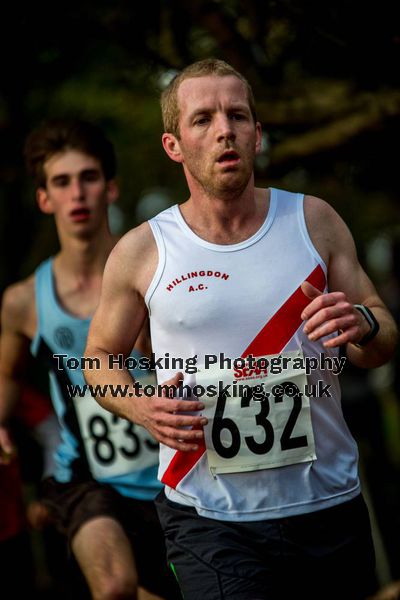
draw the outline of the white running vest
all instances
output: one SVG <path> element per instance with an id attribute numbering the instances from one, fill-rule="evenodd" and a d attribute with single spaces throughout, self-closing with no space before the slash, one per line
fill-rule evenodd
<path id="1" fill-rule="evenodd" d="M 300 350 L 304 360 L 315 358 L 318 368 L 311 370 L 307 378 L 310 397 L 299 401 L 294 398 L 270 396 L 266 405 L 254 400 L 245 402 L 229 397 L 224 400 L 209 399 L 206 395 L 198 398 L 206 404 L 214 402 L 215 419 L 205 438 L 216 443 L 212 451 L 202 443 L 196 452 L 179 452 L 161 444 L 159 477 L 164 484 L 167 497 L 174 502 L 195 507 L 199 515 L 215 519 L 249 521 L 277 518 L 315 511 L 335 505 L 355 497 L 360 491 L 357 447 L 343 418 L 338 378 L 322 361 L 322 357 L 338 358 L 337 350 L 325 349 L 320 342 L 310 342 L 303 332 L 302 311 L 309 302 L 299 287 L 305 279 L 327 293 L 326 277 L 327 267 L 311 242 L 305 222 L 302 195 L 271 188 L 270 207 L 265 221 L 257 232 L 247 240 L 233 245 L 217 245 L 199 238 L 186 224 L 177 204 L 149 221 L 158 248 L 159 263 L 145 298 L 149 310 L 153 350 L 162 368 L 157 369 L 158 382 L 163 383 L 179 371 L 185 372 L 174 359 L 195 359 L 203 373 L 185 374 L 184 384 L 195 386 L 205 374 L 216 379 L 215 371 L 202 369 L 208 356 L 231 358 L 278 355 L 292 361 Z M 251 383 L 253 370 L 239 371 L 239 381 Z M 283 405 L 287 412 L 277 413 Z M 291 442 L 295 446 L 309 446 L 290 449 Z"/>

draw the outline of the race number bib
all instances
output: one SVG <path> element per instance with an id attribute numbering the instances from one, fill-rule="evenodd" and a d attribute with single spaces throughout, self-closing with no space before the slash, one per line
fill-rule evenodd
<path id="1" fill-rule="evenodd" d="M 270 373 L 270 368 L 247 370 L 244 377 L 237 377 L 237 369 L 201 369 L 197 374 L 196 383 L 204 387 L 213 386 L 221 392 L 209 398 L 205 394 L 201 399 L 206 406 L 202 413 L 208 418 L 208 424 L 204 427 L 207 456 L 211 474 L 260 470 L 316 460 L 313 430 L 310 415 L 310 403 L 305 393 L 307 380 L 304 368 L 293 368 L 293 359 L 303 359 L 302 351 L 298 350 L 265 357 L 270 361 L 277 356 L 289 358 L 287 367 L 277 374 Z"/>
<path id="2" fill-rule="evenodd" d="M 74 403 L 89 465 L 92 475 L 96 478 L 112 477 L 142 470 L 148 467 L 158 464 L 158 456 L 159 446 L 146 429 L 127 420 L 119 417 L 102 408 L 88 392 L 84 397 L 74 397 Z M 145 386 L 150 383 L 154 386 L 154 379 L 140 378 L 141 385 Z"/>

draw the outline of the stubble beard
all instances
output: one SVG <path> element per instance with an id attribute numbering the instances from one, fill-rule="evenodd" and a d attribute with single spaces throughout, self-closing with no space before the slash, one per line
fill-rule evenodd
<path id="1" fill-rule="evenodd" d="M 248 167 L 244 172 L 239 170 L 235 173 L 236 177 L 229 177 L 229 173 L 233 173 L 233 170 L 229 172 L 216 174 L 210 174 L 201 169 L 200 173 L 188 168 L 191 175 L 204 191 L 207 196 L 211 198 L 220 198 L 226 200 L 235 200 L 242 195 L 248 184 L 252 174 L 252 170 Z"/>

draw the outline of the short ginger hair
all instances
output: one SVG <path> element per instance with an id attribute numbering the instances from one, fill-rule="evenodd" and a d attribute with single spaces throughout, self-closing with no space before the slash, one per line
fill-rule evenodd
<path id="1" fill-rule="evenodd" d="M 247 91 L 247 95 L 249 106 L 254 122 L 257 121 L 254 97 L 252 89 L 246 78 L 230 65 L 224 61 L 213 58 L 208 58 L 194 63 L 188 66 L 175 76 L 161 95 L 161 106 L 164 129 L 165 133 L 171 133 L 178 139 L 180 138 L 179 125 L 179 117 L 178 90 L 182 82 L 187 79 L 212 75 L 221 77 L 228 76 L 234 76 L 244 83 Z"/>

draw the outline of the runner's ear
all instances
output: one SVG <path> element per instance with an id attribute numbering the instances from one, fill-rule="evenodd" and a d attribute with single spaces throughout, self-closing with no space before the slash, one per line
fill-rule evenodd
<path id="1" fill-rule="evenodd" d="M 36 191 L 36 200 L 39 207 L 42 212 L 46 214 L 53 214 L 54 212 L 53 206 L 46 189 L 42 187 L 39 187 Z"/>
<path id="2" fill-rule="evenodd" d="M 183 160 L 183 158 L 178 139 L 171 133 L 164 133 L 162 137 L 162 143 L 165 151 L 171 160 L 181 163 Z"/>
<path id="3" fill-rule="evenodd" d="M 110 204 L 115 203 L 119 196 L 119 187 L 117 181 L 114 179 L 112 179 L 107 182 L 107 203 Z"/>

